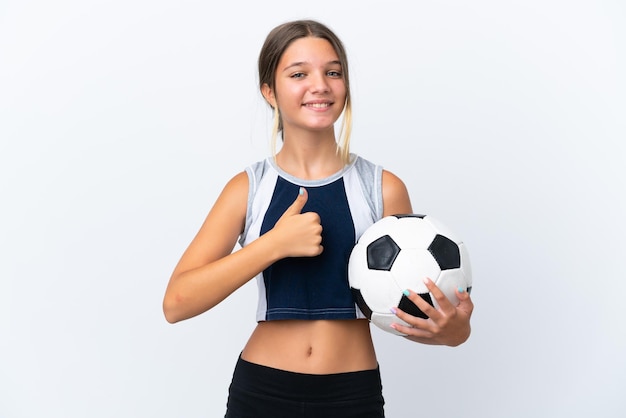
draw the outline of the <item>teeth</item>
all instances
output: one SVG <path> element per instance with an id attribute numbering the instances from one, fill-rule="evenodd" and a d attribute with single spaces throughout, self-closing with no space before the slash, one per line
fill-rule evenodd
<path id="1" fill-rule="evenodd" d="M 324 108 L 329 107 L 330 104 L 326 103 L 316 103 L 312 104 L 308 104 L 307 106 L 317 108 Z"/>

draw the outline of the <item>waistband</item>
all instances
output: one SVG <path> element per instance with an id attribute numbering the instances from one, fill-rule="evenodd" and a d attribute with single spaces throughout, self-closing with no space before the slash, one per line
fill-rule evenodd
<path id="1" fill-rule="evenodd" d="M 232 386 L 245 391 L 297 401 L 325 401 L 359 399 L 382 394 L 382 385 L 379 367 L 369 370 L 320 375 L 294 372 L 282 370 L 249 362 L 239 357 L 233 376 Z"/>

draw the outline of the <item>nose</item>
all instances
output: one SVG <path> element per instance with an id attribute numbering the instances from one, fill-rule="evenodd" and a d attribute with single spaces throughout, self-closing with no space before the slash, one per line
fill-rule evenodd
<path id="1" fill-rule="evenodd" d="M 316 72 L 314 76 L 310 78 L 311 81 L 311 85 L 310 89 L 312 93 L 326 93 L 330 91 L 330 88 L 326 76 L 326 72 Z"/>

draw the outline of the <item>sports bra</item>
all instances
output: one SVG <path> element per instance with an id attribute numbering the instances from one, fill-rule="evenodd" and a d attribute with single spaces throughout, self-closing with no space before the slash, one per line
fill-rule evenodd
<path id="1" fill-rule="evenodd" d="M 288 257 L 275 262 L 256 277 L 259 295 L 256 319 L 262 321 L 289 319 L 351 319 L 364 317 L 354 302 L 348 281 L 347 266 L 351 250 L 365 229 L 382 217 L 382 167 L 351 153 L 351 162 L 338 172 L 326 178 L 317 180 L 305 180 L 294 177 L 280 169 L 271 157 L 245 168 L 250 181 L 245 226 L 239 241 L 242 248 L 272 228 L 285 211 L 295 200 L 301 187 L 306 188 L 309 197 L 302 211 L 319 213 L 323 230 L 322 235 L 323 253 L 314 257 Z"/>

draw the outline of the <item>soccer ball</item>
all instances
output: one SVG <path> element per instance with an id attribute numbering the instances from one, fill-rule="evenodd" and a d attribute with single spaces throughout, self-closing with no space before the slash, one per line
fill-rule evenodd
<path id="1" fill-rule="evenodd" d="M 454 305 L 460 303 L 454 290 L 461 288 L 471 292 L 472 278 L 468 252 L 464 243 L 441 222 L 430 216 L 414 214 L 387 216 L 370 226 L 359 239 L 351 252 L 348 265 L 348 279 L 355 300 L 362 313 L 375 325 L 385 331 L 398 335 L 406 335 L 389 327 L 393 323 L 407 324 L 390 311 L 394 306 L 416 317 L 427 318 L 425 314 L 402 293 L 406 288 L 414 291 L 436 308 L 439 306 L 435 299 L 428 291 L 422 280 L 427 277 L 433 281 Z"/>

